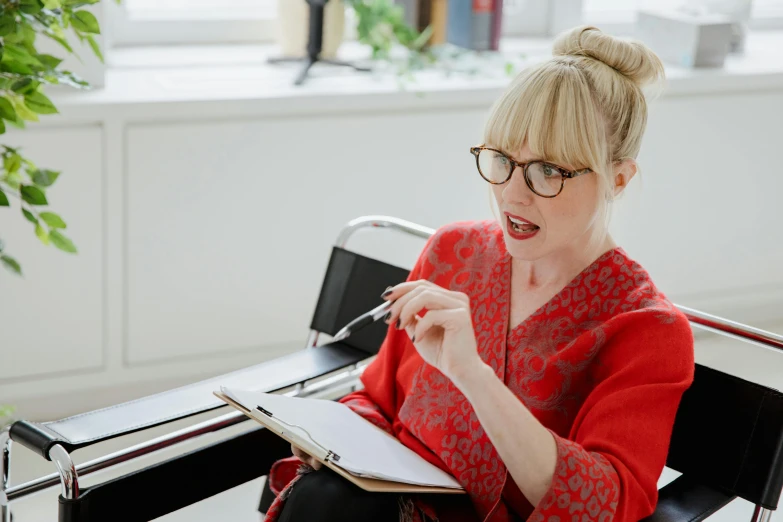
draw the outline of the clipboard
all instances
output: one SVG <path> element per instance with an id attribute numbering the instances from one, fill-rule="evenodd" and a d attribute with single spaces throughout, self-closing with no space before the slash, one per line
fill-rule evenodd
<path id="1" fill-rule="evenodd" d="M 461 489 L 411 484 L 374 478 L 357 476 L 341 467 L 335 462 L 339 462 L 340 456 L 330 451 L 320 448 L 303 437 L 298 437 L 289 429 L 262 408 L 251 411 L 221 391 L 213 391 L 214 395 L 259 423 L 288 442 L 305 452 L 333 471 L 364 490 L 372 492 L 401 493 L 452 494 L 466 494 L 465 490 Z"/>

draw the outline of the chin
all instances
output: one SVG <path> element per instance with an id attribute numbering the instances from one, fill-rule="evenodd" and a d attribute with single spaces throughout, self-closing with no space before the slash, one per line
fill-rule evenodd
<path id="1" fill-rule="evenodd" d="M 540 237 L 534 237 L 523 240 L 516 239 L 509 234 L 508 231 L 504 231 L 504 239 L 507 250 L 511 256 L 517 259 L 529 261 L 533 261 L 541 258 L 546 254 L 543 241 L 542 231 L 535 235 Z"/>

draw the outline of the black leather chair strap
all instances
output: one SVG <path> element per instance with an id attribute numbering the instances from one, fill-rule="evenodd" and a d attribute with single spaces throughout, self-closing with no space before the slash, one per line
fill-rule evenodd
<path id="1" fill-rule="evenodd" d="M 702 365 L 697 363 L 693 385 L 684 393 L 675 421 L 667 462 L 668 466 L 701 483 L 743 498 L 754 504 L 773 510 L 777 508 L 783 484 L 783 395 L 778 391 Z"/>
<path id="2" fill-rule="evenodd" d="M 311 329 L 333 335 L 346 324 L 360 315 L 382 303 L 380 296 L 386 288 L 405 281 L 411 271 L 334 246 L 311 324 Z M 388 326 L 381 320 L 358 331 L 345 340 L 346 344 L 371 355 L 378 352 L 386 335 Z"/>
<path id="3" fill-rule="evenodd" d="M 365 353 L 340 342 L 325 346 L 305 350 L 252 367 L 137 400 L 47 423 L 17 422 L 11 428 L 11 439 L 48 459 L 49 449 L 56 444 L 61 444 L 68 452 L 102 441 L 222 407 L 226 405 L 212 394 L 221 385 L 276 391 L 326 374 L 360 362 L 369 356 Z"/>
<path id="4" fill-rule="evenodd" d="M 257 478 L 266 474 L 276 460 L 290 455 L 290 444 L 266 429 L 259 428 L 249 432 L 176 457 L 152 466 L 84 490 L 80 499 L 69 501 L 61 498 L 59 522 L 144 522 L 152 520 Z"/>
<path id="5" fill-rule="evenodd" d="M 659 490 L 659 498 L 655 513 L 641 522 L 701 522 L 737 497 L 699 483 L 683 475 L 679 477 Z"/>

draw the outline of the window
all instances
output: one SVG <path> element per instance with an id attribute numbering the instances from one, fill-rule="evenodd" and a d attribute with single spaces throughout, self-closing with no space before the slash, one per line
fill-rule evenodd
<path id="1" fill-rule="evenodd" d="M 106 3 L 111 20 L 112 45 L 198 44 L 211 43 L 241 43 L 271 41 L 275 36 L 275 20 L 278 0 L 124 0 L 119 6 L 110 1 Z"/>
<path id="2" fill-rule="evenodd" d="M 121 4 L 106 2 L 111 25 L 111 45 L 125 46 L 132 45 L 241 43 L 271 42 L 275 39 L 277 2 L 287 0 L 123 0 Z M 505 0 L 504 32 L 507 36 L 524 35 L 545 35 L 561 29 L 556 20 L 578 23 L 579 17 L 585 22 L 617 34 L 631 34 L 638 8 L 661 8 L 716 2 L 720 0 L 619 0 L 549 0 L 545 2 L 526 0 Z M 755 29 L 783 29 L 783 0 L 753 0 L 750 26 Z"/>

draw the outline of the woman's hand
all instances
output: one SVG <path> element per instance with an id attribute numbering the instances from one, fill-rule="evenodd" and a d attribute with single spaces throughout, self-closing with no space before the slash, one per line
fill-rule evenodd
<path id="1" fill-rule="evenodd" d="M 456 384 L 456 379 L 482 362 L 478 354 L 471 316 L 469 298 L 466 294 L 447 290 L 426 280 L 419 280 L 400 284 L 386 291 L 383 298 L 394 302 L 387 317 L 386 322 L 406 331 L 417 350 L 425 361 L 439 370 Z M 426 313 L 422 318 L 417 314 L 426 309 Z"/>
<path id="2" fill-rule="evenodd" d="M 313 469 L 318 470 L 322 467 L 322 463 L 300 449 L 293 445 L 291 447 L 293 455 L 300 459 L 304 463 L 312 467 Z"/>

